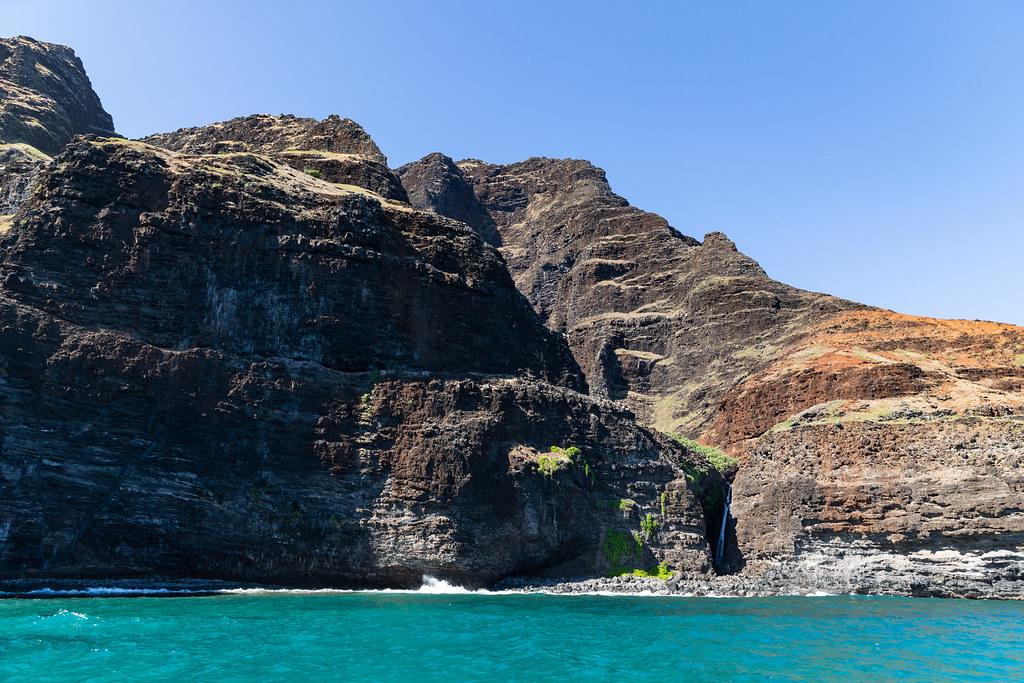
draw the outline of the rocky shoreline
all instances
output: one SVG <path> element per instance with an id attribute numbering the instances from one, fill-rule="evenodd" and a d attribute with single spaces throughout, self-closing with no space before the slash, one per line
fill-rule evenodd
<path id="1" fill-rule="evenodd" d="M 992 590 L 990 586 L 954 581 L 945 587 L 896 579 L 886 582 L 870 584 L 851 585 L 836 581 L 830 584 L 803 584 L 797 581 L 776 576 L 751 577 L 732 575 L 701 578 L 677 577 L 667 580 L 627 575 L 618 577 L 560 580 L 540 580 L 529 578 L 510 578 L 497 583 L 493 590 L 532 593 L 575 595 L 596 594 L 649 595 L 687 597 L 745 598 L 778 597 L 811 597 L 831 595 L 879 595 L 899 597 L 1001 600 L 1022 600 L 1020 594 L 1012 591 L 1002 592 Z"/>
<path id="2" fill-rule="evenodd" d="M 777 576 L 748 577 L 739 575 L 709 576 L 701 578 L 676 576 L 666 580 L 624 574 L 616 577 L 582 578 L 564 578 L 508 577 L 486 588 L 474 590 L 426 576 L 420 589 L 400 589 L 345 586 L 293 586 L 200 579 L 188 580 L 153 580 L 121 579 L 106 581 L 65 579 L 61 580 L 17 580 L 0 582 L 0 599 L 36 599 L 82 597 L 197 597 L 236 593 L 324 593 L 373 592 L 439 594 L 507 594 L 655 596 L 689 598 L 817 597 L 835 595 L 881 595 L 897 597 L 1021 600 L 1020 594 L 1012 592 L 1002 593 L 955 581 L 942 588 L 896 581 L 883 585 L 844 585 L 837 581 L 826 587 L 815 587 Z"/>

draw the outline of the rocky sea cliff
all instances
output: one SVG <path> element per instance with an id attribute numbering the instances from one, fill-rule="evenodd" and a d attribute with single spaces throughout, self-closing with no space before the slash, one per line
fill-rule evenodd
<path id="1" fill-rule="evenodd" d="M 914 318 L 775 282 L 722 233 L 690 238 L 614 193 L 601 169 L 583 160 L 535 158 L 505 166 L 433 154 L 394 170 L 362 125 L 348 119 L 262 114 L 130 140 L 120 137 L 71 49 L 20 37 L 0 42 L 0 591 L 53 585 L 170 585 L 184 581 L 305 587 L 415 588 L 426 574 L 468 587 L 754 596 L 824 592 L 1019 599 L 1024 596 L 1024 329 L 1008 324 Z"/>

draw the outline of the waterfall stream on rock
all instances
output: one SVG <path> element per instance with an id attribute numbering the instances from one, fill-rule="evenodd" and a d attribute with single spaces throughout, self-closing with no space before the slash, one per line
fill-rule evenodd
<path id="1" fill-rule="evenodd" d="M 723 562 L 727 529 L 728 525 L 732 494 L 731 484 L 727 489 L 723 510 L 722 520 L 719 531 L 714 563 L 716 568 L 720 568 Z"/>

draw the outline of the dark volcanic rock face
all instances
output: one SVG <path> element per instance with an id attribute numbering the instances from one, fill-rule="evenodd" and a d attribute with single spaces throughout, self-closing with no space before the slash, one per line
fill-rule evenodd
<path id="1" fill-rule="evenodd" d="M 57 578 L 202 578 L 304 585 L 414 586 L 427 573 L 479 586 L 513 574 L 584 577 L 669 565 L 678 587 L 707 581 L 723 509 L 725 482 L 707 460 L 637 423 L 700 436 L 738 456 L 738 470 L 711 454 L 734 480 L 724 570 L 740 572 L 723 583 L 768 593 L 812 590 L 1007 597 L 1024 595 L 1024 433 L 1024 329 L 993 323 L 924 319 L 858 305 L 776 283 L 719 232 L 697 242 L 611 192 L 603 171 L 584 161 L 539 159 L 501 166 L 431 155 L 394 173 L 366 131 L 349 119 L 257 115 L 132 141 L 80 135 L 112 128 L 72 51 L 20 38 L 0 41 L 0 580 L 47 581 Z"/>
<path id="2" fill-rule="evenodd" d="M 710 570 L 703 509 L 680 464 L 694 456 L 636 426 L 627 411 L 574 392 L 583 382 L 563 339 L 546 329 L 514 287 L 496 252 L 465 226 L 358 189 L 347 189 L 251 153 L 190 156 L 124 140 L 86 139 L 67 147 L 14 219 L 0 266 L 0 576 L 9 580 L 72 577 L 212 578 L 304 584 L 416 585 L 426 572 L 478 586 L 513 572 L 566 571 L 590 576 L 620 565 L 648 567 L 660 561 L 691 575 Z M 545 453 L 552 444 L 581 448 L 575 459 Z M 657 521 L 654 531 L 640 532 L 646 514 Z"/>
<path id="3" fill-rule="evenodd" d="M 147 136 L 143 142 L 175 151 L 196 154 L 220 154 L 236 152 L 249 152 L 269 156 L 331 183 L 348 184 L 368 189 L 387 199 L 408 202 L 407 194 L 398 178 L 387 166 L 386 158 L 364 129 L 352 120 L 331 116 L 321 121 L 287 115 L 274 116 L 261 114 L 174 132 Z"/>
<path id="4" fill-rule="evenodd" d="M 450 157 L 434 152 L 417 162 L 408 164 L 398 169 L 397 173 L 410 194 L 409 201 L 414 206 L 431 210 L 469 225 L 489 243 L 501 247 L 501 237 L 493 219 L 475 195 L 473 187 L 467 180 L 462 171 Z"/>
<path id="5" fill-rule="evenodd" d="M 494 165 L 472 160 L 459 163 L 460 176 L 472 185 L 476 200 L 496 226 L 503 254 L 517 285 L 551 328 L 565 332 L 595 394 L 625 400 L 644 420 L 660 429 L 699 433 L 710 424 L 721 396 L 741 377 L 771 361 L 804 326 L 852 305 L 828 296 L 803 291 L 772 281 L 754 261 L 739 253 L 726 236 L 713 232 L 702 244 L 673 230 L 662 217 L 635 208 L 611 191 L 603 171 L 582 160 L 532 159 L 516 164 Z M 459 183 L 447 180 L 454 174 L 433 155 L 399 170 L 414 205 L 454 217 L 465 216 L 472 203 L 463 198 Z M 439 192 L 453 186 L 457 199 Z"/>
<path id="6" fill-rule="evenodd" d="M 7 302 L 1 304 L 5 410 L 0 498 L 5 536 L 0 561 L 2 578 L 86 577 L 209 578 L 305 585 L 418 585 L 424 573 L 478 586 L 507 574 L 564 565 L 585 576 L 606 570 L 608 563 L 600 548 L 607 530 L 636 530 L 640 512 L 658 514 L 665 528 L 647 549 L 650 565 L 662 560 L 690 574 L 709 567 L 701 511 L 680 472 L 663 457 L 672 452 L 611 407 L 595 405 L 578 394 L 520 380 L 427 382 L 394 378 L 372 385 L 367 376 L 339 373 L 310 362 L 247 359 L 207 349 L 164 351 L 118 334 L 82 330 Z M 526 448 L 546 450 L 549 443 L 580 443 L 594 479 L 575 466 L 546 477 Z M 622 497 L 638 501 L 633 519 L 625 519 L 614 505 Z M 663 515 L 658 508 L 662 490 L 673 500 Z"/>
<path id="7" fill-rule="evenodd" d="M 400 369 L 445 372 L 529 373 L 574 387 L 583 387 L 576 366 L 563 342 L 541 325 L 514 287 L 497 253 L 463 225 L 389 202 L 358 188 L 346 189 L 248 153 L 196 157 L 177 155 L 145 144 L 99 138 L 70 145 L 15 221 L 0 268 L 0 279 L 8 296 L 73 323 L 123 330 L 148 343 L 172 349 L 211 347 L 231 352 L 310 360 L 338 370 Z"/>
<path id="8" fill-rule="evenodd" d="M 0 39 L 0 143 L 25 143 L 49 155 L 55 155 L 75 135 L 88 133 L 111 134 L 114 128 L 112 119 L 104 110 L 85 73 L 83 65 L 70 48 L 41 42 L 23 37 Z"/>
<path id="9" fill-rule="evenodd" d="M 29 145 L 21 143 L 0 145 L 0 216 L 7 217 L 12 216 L 27 198 L 35 180 L 50 161 L 49 157 Z M 0 227 L 0 234 L 6 231 Z"/>

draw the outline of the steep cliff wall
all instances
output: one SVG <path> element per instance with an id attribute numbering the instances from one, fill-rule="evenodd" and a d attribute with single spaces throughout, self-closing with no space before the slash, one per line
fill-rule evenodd
<path id="1" fill-rule="evenodd" d="M 594 393 L 626 402 L 643 421 L 662 430 L 699 434 L 713 421 L 720 397 L 741 378 L 772 361 L 807 326 L 853 304 L 832 297 L 806 292 L 772 281 L 754 261 L 738 252 L 734 244 L 721 233 L 708 234 L 703 243 L 678 233 L 660 216 L 637 209 L 611 191 L 603 171 L 584 160 L 536 159 L 498 166 L 472 160 L 449 164 L 436 154 L 398 169 L 415 205 L 467 221 L 500 249 L 518 287 L 550 327 L 565 333 Z"/>
<path id="2" fill-rule="evenodd" d="M 1019 367 L 1024 328 L 993 323 L 926 319 L 880 311 L 845 312 L 814 329 L 779 361 L 729 391 L 708 438 L 726 443 L 746 461 L 736 477 L 734 510 L 738 545 L 733 561 L 748 563 L 747 573 L 767 576 L 770 583 L 786 590 L 798 586 L 843 592 L 891 592 L 927 595 L 1020 596 L 1024 590 L 1024 369 Z"/>
<path id="3" fill-rule="evenodd" d="M 698 576 L 711 570 L 699 482 L 686 475 L 701 459 L 635 425 L 628 411 L 575 392 L 586 387 L 562 337 L 546 329 L 515 288 L 497 253 L 464 225 L 387 200 L 365 189 L 326 181 L 251 152 L 193 156 L 120 139 L 90 138 L 72 143 L 45 173 L 5 236 L 0 272 L 0 508 L 0 578 L 28 580 L 65 577 L 212 578 L 305 585 L 415 585 L 428 573 L 479 586 L 511 573 L 556 571 L 587 575 L 666 562 L 675 570 Z M 550 446 L 577 447 L 579 452 L 549 453 Z"/>
<path id="4" fill-rule="evenodd" d="M 455 164 L 435 154 L 398 170 L 414 204 L 448 215 L 460 215 L 502 250 L 516 283 L 552 329 L 564 330 L 594 393 L 620 399 L 636 409 L 642 421 L 664 431 L 679 431 L 728 450 L 740 459 L 723 571 L 739 572 L 738 583 L 759 592 L 826 591 L 1009 597 L 1024 594 L 1024 528 L 1019 471 L 1024 401 L 1024 330 L 1015 326 L 909 317 L 802 291 L 775 282 L 721 234 L 708 235 L 702 244 L 677 234 L 660 217 L 635 209 L 611 192 L 602 172 L 584 161 L 540 159 L 500 166 L 469 160 Z"/>
<path id="5" fill-rule="evenodd" d="M 81 61 L 70 48 L 38 41 L 25 37 L 0 39 L 0 143 L 25 143 L 50 156 L 58 153 L 73 136 L 86 133 L 111 134 L 114 129 L 113 121 L 103 108 L 92 88 Z"/>
<path id="6" fill-rule="evenodd" d="M 776 283 L 719 232 L 697 242 L 612 192 L 601 170 L 583 161 L 538 159 L 503 166 L 431 155 L 394 173 L 366 131 L 349 119 L 256 115 L 131 141 L 109 137 L 110 121 L 71 50 L 18 37 L 0 45 L 0 579 L 44 582 L 57 578 L 211 578 L 303 585 L 416 585 L 425 573 L 479 586 L 513 574 L 590 577 L 668 564 L 678 591 L 710 579 L 726 484 L 707 457 L 658 433 L 676 430 L 727 450 L 738 459 L 723 560 L 721 590 L 878 592 L 1005 597 L 1024 596 L 1024 432 L 1024 330 L 1010 325 L 907 317 Z"/>
<path id="7" fill-rule="evenodd" d="M 82 63 L 69 48 L 21 37 L 6 39 L 0 38 L 0 237 L 9 229 L 13 215 L 29 195 L 35 181 L 54 155 L 75 135 L 90 133 L 112 134 L 113 124 L 111 117 L 104 110 L 87 77 Z"/>
<path id="8" fill-rule="evenodd" d="M 840 593 L 889 593 L 930 596 L 1021 597 L 1024 587 L 1024 423 L 1007 419 L 970 418 L 936 421 L 858 422 L 801 426 L 768 435 L 758 442 L 734 484 L 734 509 L 739 552 L 731 560 L 746 564 L 744 572 L 783 592 L 817 590 Z"/>

